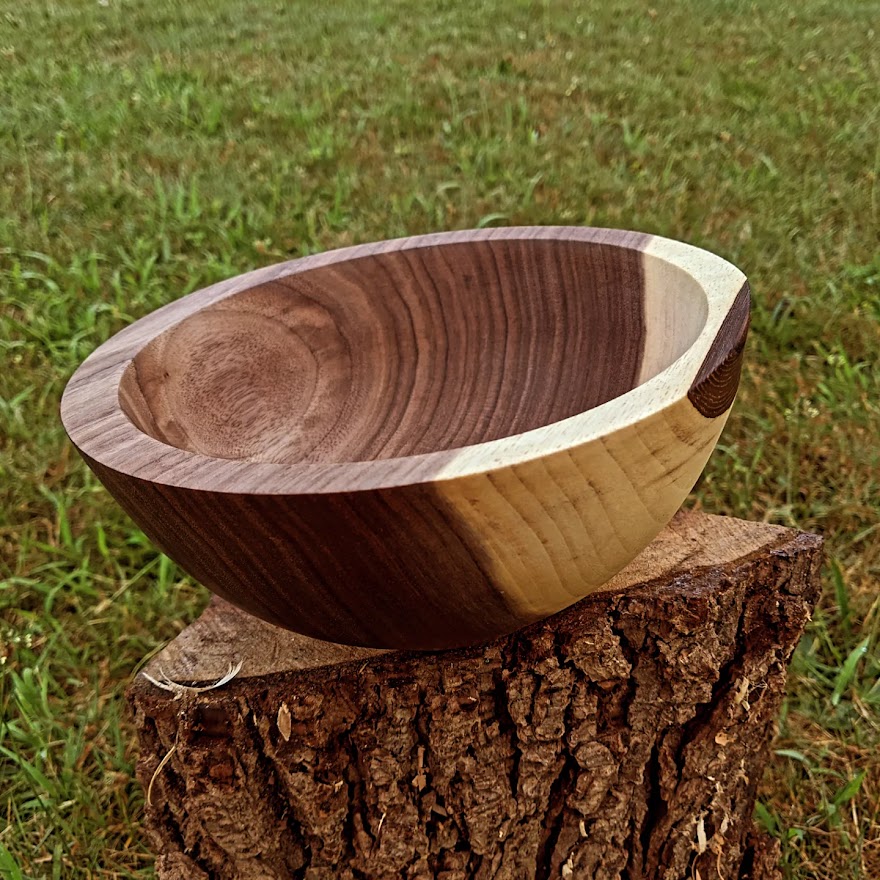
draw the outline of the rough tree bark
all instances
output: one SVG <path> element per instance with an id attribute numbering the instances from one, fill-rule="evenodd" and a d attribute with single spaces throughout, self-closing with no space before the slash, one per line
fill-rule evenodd
<path id="1" fill-rule="evenodd" d="M 751 825 L 755 791 L 765 765 L 790 655 L 817 599 L 821 541 L 816 535 L 699 514 L 681 514 L 641 556 L 604 591 L 545 621 L 490 644 L 458 651 L 421 654 L 346 648 L 275 629 L 218 600 L 144 669 L 154 679 L 206 684 L 222 676 L 234 662 L 244 664 L 233 681 L 207 692 L 158 688 L 141 672 L 129 690 L 141 741 L 138 775 L 149 795 L 145 821 L 161 878 L 343 878 L 588 878 L 624 880 L 766 880 L 775 874 L 776 851 Z"/>

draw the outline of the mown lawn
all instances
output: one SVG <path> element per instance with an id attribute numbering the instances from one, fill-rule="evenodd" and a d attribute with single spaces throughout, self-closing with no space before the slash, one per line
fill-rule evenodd
<path id="1" fill-rule="evenodd" d="M 775 759 L 761 787 L 759 820 L 782 839 L 787 878 L 880 878 L 880 182 L 880 3 L 855 0 L 747 3 L 728 0 L 561 2 L 346 0 L 328 4 L 217 0 L 179 4 L 161 0 L 0 1 L 0 809 L 0 875 L 12 878 L 147 877 L 153 869 L 138 827 L 143 795 L 132 780 L 134 746 L 122 694 L 138 663 L 194 617 L 207 595 L 154 550 L 71 453 L 56 415 L 62 386 L 79 361 L 111 333 L 160 304 L 225 276 L 304 253 L 375 238 L 488 224 L 589 224 L 643 229 L 693 242 L 725 256 L 748 272 L 754 293 L 753 330 L 740 400 L 695 501 L 708 510 L 821 531 L 829 543 L 825 598 L 795 658 Z"/>

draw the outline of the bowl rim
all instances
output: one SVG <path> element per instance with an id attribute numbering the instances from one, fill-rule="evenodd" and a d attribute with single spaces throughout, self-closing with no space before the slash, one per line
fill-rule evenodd
<path id="1" fill-rule="evenodd" d="M 738 342 L 718 333 L 747 281 L 743 272 L 720 256 L 688 244 L 648 233 L 591 227 L 553 226 L 515 226 L 433 233 L 335 249 L 260 268 L 214 284 L 181 297 L 145 315 L 106 340 L 83 361 L 65 386 L 60 407 L 61 419 L 68 436 L 86 460 L 132 478 L 171 487 L 230 494 L 283 495 L 356 492 L 438 482 L 492 472 L 571 449 L 628 428 L 655 415 L 687 398 L 711 349 L 714 359 L 728 359 Z M 707 299 L 708 315 L 699 335 L 673 363 L 631 390 L 582 413 L 526 431 L 475 444 L 400 457 L 371 460 L 289 464 L 213 457 L 172 446 L 140 430 L 123 411 L 119 398 L 120 380 L 133 359 L 148 343 L 188 317 L 233 295 L 282 277 L 389 252 L 497 240 L 569 241 L 609 245 L 638 251 L 682 270 L 697 283 Z"/>

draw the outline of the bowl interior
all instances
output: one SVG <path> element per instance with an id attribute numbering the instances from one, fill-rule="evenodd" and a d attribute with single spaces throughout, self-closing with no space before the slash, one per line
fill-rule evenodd
<path id="1" fill-rule="evenodd" d="M 293 274 L 235 294 L 186 318 L 151 341 L 130 363 L 119 386 L 122 410 L 141 431 L 172 446 L 214 457 L 285 463 L 359 461 L 398 457 L 456 448 L 516 434 L 573 416 L 617 397 L 665 369 L 694 343 L 707 319 L 707 296 L 690 275 L 674 266 L 664 266 L 665 290 L 651 292 L 651 321 L 646 321 L 644 253 L 618 246 L 574 241 L 530 240 L 489 240 L 396 250 Z M 665 333 L 661 357 L 644 358 L 647 339 Z"/>

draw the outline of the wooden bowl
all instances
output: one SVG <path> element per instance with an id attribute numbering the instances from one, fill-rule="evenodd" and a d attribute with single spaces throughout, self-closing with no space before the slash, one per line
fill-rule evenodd
<path id="1" fill-rule="evenodd" d="M 462 645 L 506 633 L 559 610 L 601 587 L 642 550 L 671 518 L 698 478 L 721 432 L 736 392 L 749 319 L 749 292 L 743 273 L 720 258 L 688 245 L 645 234 L 585 228 L 535 227 L 444 233 L 347 248 L 260 269 L 181 298 L 125 328 L 91 355 L 70 379 L 61 404 L 62 419 L 70 438 L 111 494 L 160 548 L 211 590 L 263 619 L 320 639 L 356 645 L 424 649 Z"/>

